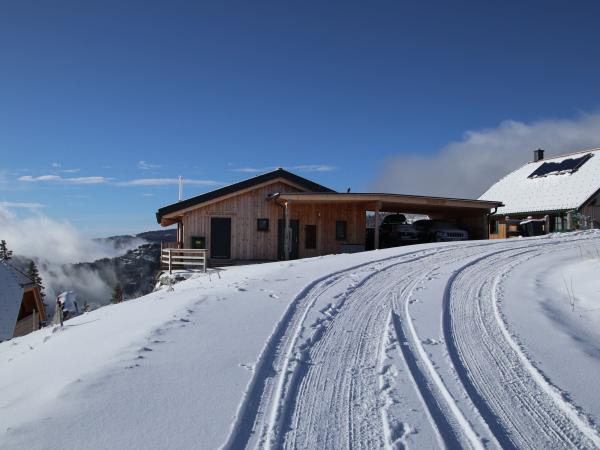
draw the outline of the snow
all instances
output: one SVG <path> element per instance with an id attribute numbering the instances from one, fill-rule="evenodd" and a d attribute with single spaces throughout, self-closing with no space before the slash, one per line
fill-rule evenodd
<path id="1" fill-rule="evenodd" d="M 77 315 L 80 313 L 79 307 L 76 294 L 72 291 L 67 291 L 58 295 L 58 299 L 63 306 L 63 312 L 69 313 L 70 317 Z"/>
<path id="2" fill-rule="evenodd" d="M 598 181 L 600 177 L 600 148 L 580 153 L 545 159 L 537 162 L 530 162 L 502 178 L 488 189 L 479 199 L 501 201 L 506 205 L 497 209 L 497 214 L 530 213 L 570 209 L 577 209 L 593 196 L 600 187 Z M 527 178 L 540 166 L 546 162 L 560 162 L 566 159 L 580 157 L 588 153 L 594 155 L 576 171 L 572 173 L 553 174 L 541 177 Z"/>
<path id="3" fill-rule="evenodd" d="M 141 298 L 95 310 L 65 322 L 65 327 L 49 328 L 0 344 L 0 448 L 54 449 L 241 448 L 537 448 L 600 447 L 600 393 L 595 376 L 600 368 L 599 334 L 600 308 L 598 272 L 600 265 L 600 232 L 589 231 L 514 240 L 426 244 L 385 250 L 213 270 Z"/>

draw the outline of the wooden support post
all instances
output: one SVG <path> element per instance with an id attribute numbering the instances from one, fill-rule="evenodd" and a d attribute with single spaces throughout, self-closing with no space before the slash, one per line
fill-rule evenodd
<path id="1" fill-rule="evenodd" d="M 483 232 L 482 239 L 489 239 L 490 237 L 490 217 L 487 213 L 483 218 Z"/>
<path id="2" fill-rule="evenodd" d="M 572 211 L 569 211 L 567 214 L 567 231 L 572 231 L 574 228 L 573 220 L 573 216 Z"/>
<path id="3" fill-rule="evenodd" d="M 549 215 L 545 215 L 544 218 L 545 222 L 544 229 L 545 234 L 551 233 L 550 232 L 550 217 Z"/>
<path id="4" fill-rule="evenodd" d="M 291 206 L 290 202 L 286 201 L 284 205 L 284 218 L 285 222 L 284 231 L 284 260 L 289 260 L 290 258 L 291 246 L 290 213 Z"/>
<path id="5" fill-rule="evenodd" d="M 377 202 L 375 206 L 375 219 L 374 242 L 374 246 L 375 250 L 380 248 L 379 235 L 380 219 L 379 215 L 381 206 L 381 202 Z"/>
<path id="6" fill-rule="evenodd" d="M 173 273 L 172 272 L 171 254 L 171 249 L 168 249 L 168 266 L 169 274 Z"/>

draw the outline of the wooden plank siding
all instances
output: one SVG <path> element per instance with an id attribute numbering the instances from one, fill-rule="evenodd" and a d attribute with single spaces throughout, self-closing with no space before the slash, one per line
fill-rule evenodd
<path id="1" fill-rule="evenodd" d="M 299 220 L 299 258 L 311 257 L 328 254 L 340 253 L 343 244 L 352 244 L 365 245 L 366 233 L 366 205 L 362 204 L 338 203 L 332 204 L 326 203 L 296 204 L 290 202 L 290 218 Z M 315 249 L 306 249 L 306 225 L 315 225 L 317 229 L 317 241 Z M 347 224 L 345 240 L 336 240 L 336 221 L 345 221 Z"/>
<path id="2" fill-rule="evenodd" d="M 262 186 L 250 191 L 202 206 L 185 213 L 182 218 L 183 228 L 184 248 L 190 248 L 192 237 L 205 237 L 209 258 L 211 254 L 210 249 L 211 217 L 231 217 L 231 260 L 278 260 L 278 220 L 284 218 L 283 209 L 275 200 L 268 200 L 269 195 L 279 192 L 302 192 L 297 188 L 284 182 L 276 182 L 267 186 Z M 299 257 L 301 258 L 341 252 L 342 244 L 365 244 L 367 204 L 353 203 L 297 203 L 289 202 L 290 220 L 299 220 Z M 306 249 L 306 225 L 315 225 L 317 230 L 316 249 Z M 346 221 L 347 231 L 345 240 L 336 240 L 335 227 L 338 220 Z M 257 221 L 260 217 L 269 219 L 269 231 L 257 231 Z"/>
<path id="3" fill-rule="evenodd" d="M 205 236 L 209 259 L 210 257 L 210 235 L 211 217 L 231 217 L 231 260 L 277 260 L 277 220 L 283 218 L 282 208 L 273 201 L 266 198 L 271 194 L 279 192 L 299 192 L 300 190 L 284 182 L 276 182 L 271 184 L 233 196 L 187 212 L 182 218 L 184 239 L 184 248 L 191 248 L 191 236 Z M 257 231 L 257 221 L 260 217 L 269 219 L 269 231 Z"/>

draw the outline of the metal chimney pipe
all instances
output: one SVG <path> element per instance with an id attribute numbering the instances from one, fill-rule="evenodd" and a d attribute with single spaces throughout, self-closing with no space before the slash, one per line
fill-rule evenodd
<path id="1" fill-rule="evenodd" d="M 534 150 L 534 162 L 536 162 L 540 161 L 544 159 L 544 150 L 540 148 L 536 149 L 538 150 Z"/>

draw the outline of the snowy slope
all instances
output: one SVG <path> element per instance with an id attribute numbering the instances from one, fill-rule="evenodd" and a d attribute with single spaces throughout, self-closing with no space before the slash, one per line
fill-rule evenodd
<path id="1" fill-rule="evenodd" d="M 160 291 L 133 301 L 106 307 L 68 321 L 65 329 L 47 329 L 0 345 L 0 448 L 54 449 L 149 448 L 419 448 L 600 448 L 598 429 L 600 396 L 593 375 L 600 369 L 597 290 L 595 270 L 600 264 L 600 232 L 585 232 L 526 239 L 427 245 L 227 269 L 177 284 L 174 292 Z M 557 266 L 574 287 L 575 301 L 557 284 Z M 568 359 L 570 374 L 559 362 Z"/>
<path id="2" fill-rule="evenodd" d="M 600 180 L 600 148 L 569 155 L 546 159 L 536 162 L 530 162 L 502 178 L 488 189 L 479 199 L 502 201 L 505 206 L 498 208 L 497 214 L 505 214 L 531 212 L 540 212 L 569 209 L 577 209 L 593 196 L 600 187 L 598 180 Z M 587 154 L 593 155 L 578 170 L 572 173 L 551 174 L 546 176 L 532 178 L 528 178 L 533 172 L 545 163 L 559 163 L 570 158 L 579 158 Z"/>

